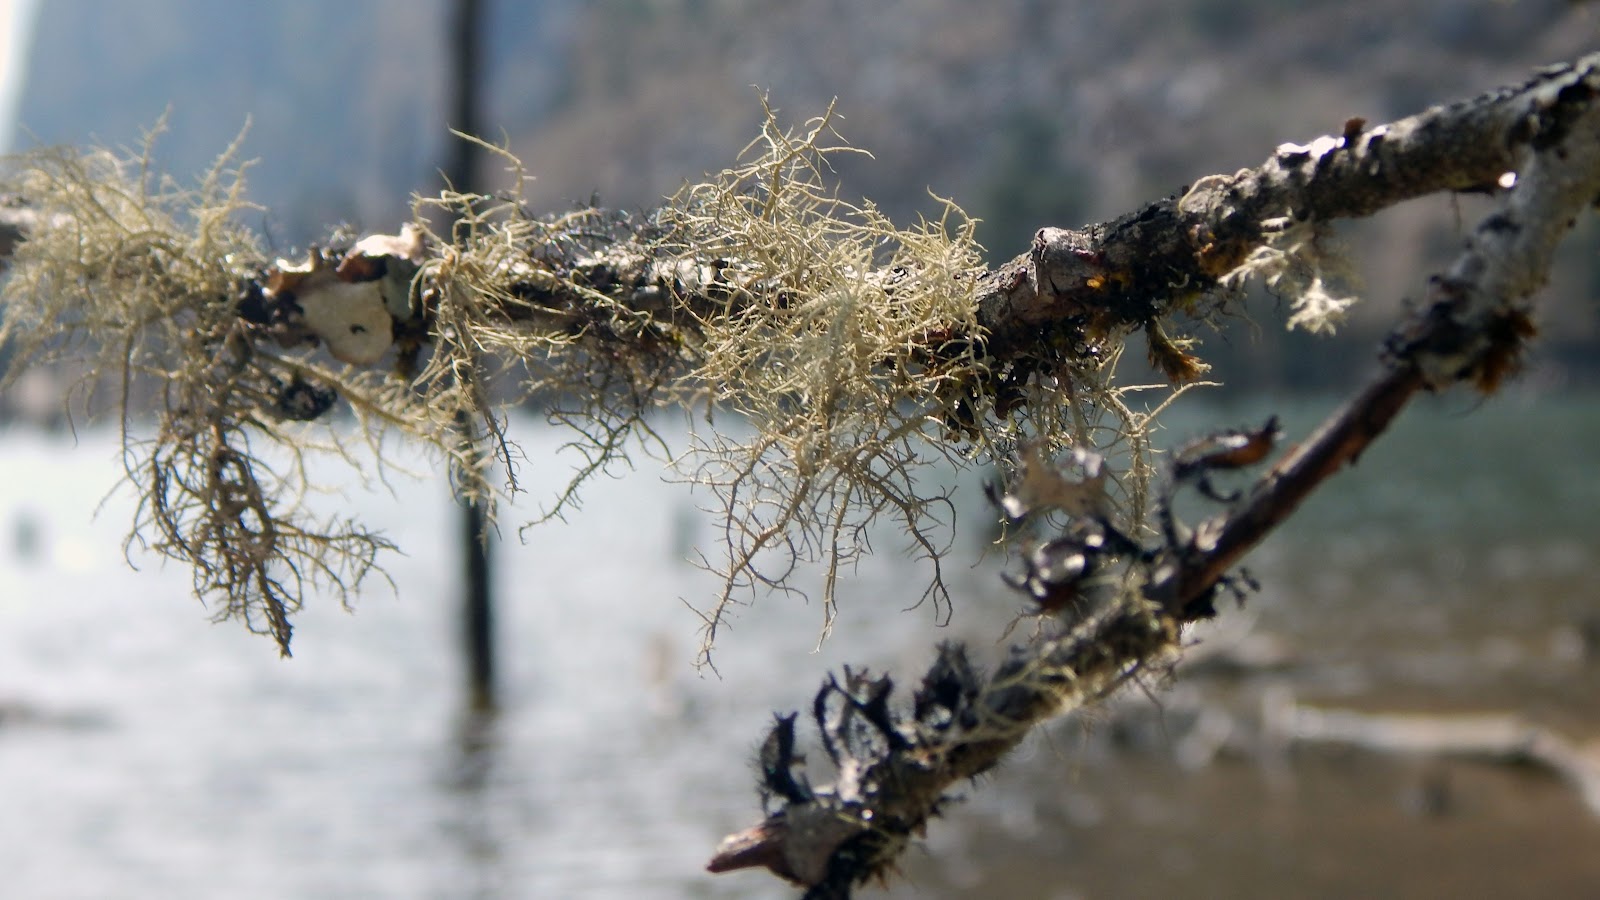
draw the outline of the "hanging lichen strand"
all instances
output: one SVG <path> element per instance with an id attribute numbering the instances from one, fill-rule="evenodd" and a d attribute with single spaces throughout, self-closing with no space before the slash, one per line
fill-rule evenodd
<path id="1" fill-rule="evenodd" d="M 970 218 L 946 200 L 939 218 L 900 229 L 870 204 L 846 204 L 831 188 L 829 158 L 853 151 L 835 139 L 831 112 L 789 131 L 768 107 L 761 134 L 733 168 L 683 189 L 648 218 L 586 208 L 555 216 L 531 216 L 517 197 L 448 193 L 418 201 L 416 218 L 394 235 L 334 238 L 298 259 L 269 260 L 237 220 L 249 207 L 231 150 L 194 189 L 152 175 L 146 160 L 52 150 L 23 156 L 4 188 L 28 219 L 4 291 L 3 342 L 16 353 L 6 379 L 37 363 L 78 364 L 86 387 L 117 385 L 129 477 L 142 502 L 130 540 L 193 567 L 197 593 L 220 616 L 238 616 L 289 650 L 289 619 L 310 587 L 324 584 L 347 601 L 390 545 L 355 522 L 318 523 L 305 508 L 307 453 L 346 454 L 349 429 L 307 429 L 342 400 L 357 418 L 359 442 L 374 445 L 389 430 L 426 442 L 463 473 L 460 491 L 484 496 L 515 490 L 515 456 L 494 397 L 543 402 L 550 422 L 568 428 L 582 463 L 540 520 L 562 515 L 588 477 L 626 464 L 640 450 L 671 458 L 684 479 L 708 486 L 718 505 L 723 542 L 700 558 L 724 583 L 703 609 L 706 653 L 730 608 L 768 589 L 795 590 L 797 563 L 821 566 L 825 631 L 833 616 L 840 577 L 869 547 L 874 523 L 891 522 L 928 566 L 926 597 L 948 610 L 940 562 L 951 541 L 952 507 L 929 467 L 1011 459 L 1022 444 L 1045 456 L 1067 447 L 1093 447 L 1109 459 L 1108 506 L 1132 532 L 1142 524 L 1149 416 L 1134 413 L 1110 381 L 1125 334 L 1138 327 L 1190 366 L 1148 313 L 1071 315 L 1012 329 L 991 347 L 985 309 L 1033 284 L 1008 270 L 985 271 Z M 670 448 L 645 416 L 662 405 L 694 412 L 689 447 Z M 453 436 L 462 412 L 484 423 L 487 440 L 468 448 Z M 454 223 L 445 235 L 429 229 L 430 218 Z"/>
<path id="2" fill-rule="evenodd" d="M 190 565 L 195 589 L 217 618 L 238 618 L 288 651 L 292 616 L 312 584 L 330 585 L 346 601 L 389 543 L 352 522 L 316 519 L 299 504 L 307 487 L 304 457 L 315 449 L 292 424 L 325 413 L 334 397 L 323 385 L 338 377 L 310 359 L 274 355 L 246 288 L 262 275 L 258 245 L 234 221 L 245 208 L 239 169 L 230 168 L 231 150 L 198 186 L 187 190 L 152 175 L 144 159 L 122 160 L 107 153 L 47 151 L 31 154 L 6 185 L 35 219 L 12 256 L 4 291 L 4 320 L 0 341 L 15 354 L 5 377 L 8 384 L 29 365 L 63 360 L 82 373 L 82 389 L 110 388 L 122 413 L 125 470 L 138 495 L 137 511 L 128 541 Z M 286 461 L 270 467 L 256 451 L 259 444 L 274 444 Z M 153 406 L 153 421 L 141 416 Z"/>
<path id="3" fill-rule="evenodd" d="M 1100 385 L 1101 362 L 1091 357 L 1069 370 L 1062 355 L 1047 376 L 1019 379 L 1009 419 L 995 404 L 996 363 L 985 352 L 976 316 L 981 249 L 973 239 L 974 223 L 953 203 L 941 200 L 942 216 L 902 230 L 870 204 L 851 206 L 831 191 L 828 158 L 849 148 L 829 144 L 829 115 L 812 121 L 798 135 L 779 131 L 769 108 L 762 138 L 747 151 L 745 162 L 707 182 L 685 187 L 658 213 L 663 257 L 680 260 L 675 293 L 705 298 L 689 305 L 698 339 L 693 368 L 678 388 L 683 399 L 740 414 L 754 433 L 746 438 L 713 429 L 697 433 L 685 471 L 693 481 L 710 487 L 719 501 L 725 559 L 705 562 L 723 578 L 723 588 L 705 615 L 708 643 L 731 603 L 765 585 L 783 585 L 796 559 L 822 563 L 825 628 L 831 623 L 841 570 L 867 550 L 871 523 L 885 519 L 897 525 L 931 570 L 924 597 L 945 608 L 949 602 L 940 564 L 950 538 L 954 510 L 930 467 L 1004 456 L 1024 436 L 1051 448 L 1094 440 L 1090 425 L 1121 404 Z M 1069 380 L 1082 382 L 1079 394 L 1055 389 Z M 1119 439 L 1133 423 L 1130 416 L 1116 422 Z"/>

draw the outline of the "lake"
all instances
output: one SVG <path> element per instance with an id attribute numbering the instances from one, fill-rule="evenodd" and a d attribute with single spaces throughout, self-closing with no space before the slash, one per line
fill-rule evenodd
<path id="1" fill-rule="evenodd" d="M 94 514 L 120 471 L 114 434 L 88 430 L 77 437 L 0 431 L 0 896 L 22 898 L 713 898 L 797 896 L 766 874 L 707 875 L 701 870 L 720 838 L 759 819 L 750 760 L 773 711 L 806 707 L 822 676 L 846 662 L 914 679 L 941 639 L 962 638 L 992 657 L 1022 602 L 1004 589 L 969 527 L 969 562 L 950 567 L 958 604 L 946 628 L 929 606 L 904 612 L 920 592 L 910 564 L 891 554 L 864 561 L 844 589 L 835 633 L 817 649 L 821 607 L 775 596 L 742 610 L 719 640 L 716 675 L 693 669 L 699 618 L 685 605 L 707 601 L 716 581 L 682 559 L 714 535 L 691 494 L 648 471 L 592 485 L 578 514 L 498 546 L 504 711 L 490 722 L 464 716 L 455 636 L 454 513 L 441 480 L 394 480 L 394 492 L 353 489 L 321 500 L 378 526 L 404 550 L 386 561 L 397 590 L 377 581 L 350 613 L 314 596 L 298 620 L 292 660 L 232 623 L 211 624 L 181 568 L 121 550 L 131 499 L 117 492 Z M 1559 780 L 1531 770 L 1313 748 L 1273 756 L 1226 748 L 1200 761 L 1191 751 L 1210 721 L 1241 723 L 1271 697 L 1370 712 L 1517 712 L 1578 742 L 1600 739 L 1600 403 L 1578 396 L 1438 399 L 1415 409 L 1352 470 L 1341 474 L 1248 561 L 1263 590 L 1203 637 L 1212 646 L 1269 637 L 1286 662 L 1258 671 L 1177 679 L 1110 711 L 1045 727 L 1006 766 L 980 780 L 908 855 L 890 897 L 1424 897 L 1583 896 L 1600 891 L 1600 823 Z M 1296 437 L 1332 403 L 1298 398 L 1168 418 L 1171 439 L 1280 412 Z M 570 462 L 551 458 L 560 436 L 521 425 L 532 508 L 556 488 Z"/>

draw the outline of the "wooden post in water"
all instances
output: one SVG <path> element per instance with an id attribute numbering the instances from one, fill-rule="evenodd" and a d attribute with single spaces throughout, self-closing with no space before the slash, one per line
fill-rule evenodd
<path id="1" fill-rule="evenodd" d="M 497 700 L 491 555 L 491 536 L 488 525 L 488 497 L 461 501 L 460 540 L 463 563 L 462 638 L 466 661 L 468 699 L 472 712 L 485 712 L 494 709 Z M 463 134 L 480 134 L 480 38 L 482 30 L 482 3 L 478 0 L 453 0 L 448 31 L 450 79 L 450 126 Z M 470 141 L 455 139 L 449 142 L 443 174 L 456 191 L 468 191 L 475 188 L 481 149 Z M 458 416 L 460 441 L 474 441 L 477 430 L 469 415 Z"/>

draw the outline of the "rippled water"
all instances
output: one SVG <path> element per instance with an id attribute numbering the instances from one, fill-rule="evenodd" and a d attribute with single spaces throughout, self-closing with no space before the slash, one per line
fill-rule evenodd
<path id="1" fill-rule="evenodd" d="M 143 571 L 130 573 L 120 551 L 128 498 L 114 496 L 93 522 L 89 517 L 117 474 L 113 439 L 93 432 L 71 441 L 10 432 L 0 443 L 0 896 L 26 898 L 792 897 L 766 875 L 705 876 L 700 870 L 720 836 L 757 818 L 748 760 L 771 711 L 804 705 L 825 671 L 845 661 L 912 675 L 940 640 L 963 635 L 991 648 L 1019 603 L 996 589 L 995 564 L 954 570 L 960 600 L 951 628 L 937 628 L 930 608 L 901 612 L 918 593 L 902 562 L 872 559 L 853 577 L 836 635 L 814 653 L 821 610 L 777 597 L 743 613 L 722 641 L 716 678 L 691 669 L 697 619 L 681 601 L 706 598 L 713 582 L 681 560 L 688 545 L 710 535 L 687 493 L 646 473 L 596 486 L 571 524 L 537 529 L 499 553 L 506 711 L 487 724 L 460 717 L 453 613 L 452 511 L 438 482 L 396 482 L 397 496 L 356 491 L 329 500 L 381 525 L 407 553 L 388 566 L 400 591 L 371 590 L 351 615 L 314 600 L 299 620 L 292 661 L 230 624 L 211 625 L 188 593 L 187 573 L 134 554 Z M 1265 591 L 1229 619 L 1281 637 L 1309 675 L 1295 690 L 1322 703 L 1380 709 L 1516 710 L 1578 738 L 1600 736 L 1600 674 L 1571 625 L 1600 615 L 1600 481 L 1594 477 L 1600 410 L 1582 399 L 1423 409 L 1313 503 L 1252 562 Z M 1567 895 L 1600 881 L 1600 829 L 1560 785 L 1543 776 L 1317 754 L 1271 769 L 1233 759 L 1190 773 L 1173 761 L 1182 721 L 1174 712 L 1171 740 L 1118 751 L 1112 729 L 1059 723 L 983 784 L 911 854 L 896 896 L 1462 896 Z M 1437 776 L 1450 779 L 1453 813 L 1419 815 L 1408 799 Z M 537 462 L 535 500 L 556 484 L 563 466 Z M 529 430 L 529 458 L 547 461 L 552 436 Z M 1298 428 L 1322 409 L 1300 402 L 1280 408 Z M 1193 687 L 1181 681 L 1167 698 L 1176 710 Z M 1255 702 L 1248 685 L 1217 688 Z M 1257 409 L 1221 414 L 1245 422 Z"/>

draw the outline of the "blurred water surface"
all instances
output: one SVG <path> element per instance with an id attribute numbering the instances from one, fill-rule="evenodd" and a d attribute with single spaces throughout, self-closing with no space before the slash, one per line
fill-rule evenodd
<path id="1" fill-rule="evenodd" d="M 961 636 L 990 654 L 1020 603 L 998 588 L 998 559 L 949 569 L 959 600 L 948 628 L 929 606 L 905 612 L 921 590 L 909 563 L 886 553 L 852 574 L 835 634 L 816 651 L 821 608 L 776 596 L 743 611 L 721 638 L 716 676 L 692 669 L 698 619 L 687 606 L 710 596 L 716 583 L 681 559 L 714 535 L 690 493 L 645 471 L 594 485 L 569 523 L 538 527 L 498 553 L 506 703 L 492 722 L 462 717 L 455 651 L 453 513 L 439 481 L 393 479 L 394 492 L 363 490 L 336 467 L 328 478 L 351 489 L 320 501 L 380 526 L 405 551 L 387 565 L 398 591 L 376 584 L 348 614 L 326 599 L 309 598 L 289 661 L 233 624 L 212 625 L 188 592 L 188 574 L 132 550 L 133 573 L 121 553 L 131 498 L 116 493 L 93 515 L 120 470 L 114 436 L 93 431 L 71 438 L 0 432 L 0 875 L 0 896 L 11 898 L 311 898 L 788 897 L 794 894 L 766 875 L 705 876 L 700 869 L 721 836 L 757 818 L 749 759 L 773 711 L 805 707 L 824 672 L 846 662 L 913 678 L 938 641 Z M 1225 620 L 1278 636 L 1315 678 L 1308 694 L 1320 702 L 1378 709 L 1515 711 L 1579 739 L 1600 736 L 1600 672 L 1582 626 L 1600 618 L 1600 405 L 1581 397 L 1424 407 L 1317 497 L 1250 562 L 1265 590 Z M 1600 828 L 1558 782 L 1536 775 L 1451 766 L 1453 815 L 1421 816 L 1406 800 L 1434 774 L 1404 763 L 1315 755 L 1273 772 L 1235 760 L 1187 772 L 1165 751 L 1118 754 L 1079 722 L 1050 727 L 933 828 L 892 893 L 904 897 L 1344 896 L 1365 893 L 1417 896 L 1565 895 L 1600 883 Z M 1244 424 L 1276 409 L 1297 435 L 1329 405 L 1300 399 L 1168 420 L 1176 439 L 1220 420 Z M 550 461 L 560 436 L 524 427 L 531 509 L 559 484 L 567 463 Z"/>

